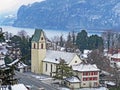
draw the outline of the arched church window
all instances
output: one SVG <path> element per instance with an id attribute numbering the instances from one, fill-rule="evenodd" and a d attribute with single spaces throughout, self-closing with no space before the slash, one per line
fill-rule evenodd
<path id="1" fill-rule="evenodd" d="M 41 49 L 43 49 L 43 44 L 41 44 Z"/>
<path id="2" fill-rule="evenodd" d="M 34 42 L 34 48 L 33 46 L 34 50 L 36 48 L 36 44 Z"/>

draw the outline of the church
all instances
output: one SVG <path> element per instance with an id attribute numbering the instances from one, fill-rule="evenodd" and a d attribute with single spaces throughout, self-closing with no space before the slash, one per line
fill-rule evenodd
<path id="1" fill-rule="evenodd" d="M 39 74 L 43 74 L 51 76 L 52 72 L 55 72 L 56 70 L 56 66 L 60 61 L 61 59 L 65 60 L 66 64 L 69 66 L 76 65 L 82 62 L 82 61 L 78 56 L 76 53 L 72 53 L 58 50 L 52 50 L 48 48 L 49 46 L 48 40 L 43 30 L 39 29 L 36 29 L 33 36 L 31 43 L 31 71 L 34 73 Z"/>

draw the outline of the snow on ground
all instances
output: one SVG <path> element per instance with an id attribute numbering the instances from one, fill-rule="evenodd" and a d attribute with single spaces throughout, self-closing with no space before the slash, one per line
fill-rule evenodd
<path id="1" fill-rule="evenodd" d="M 45 80 L 54 79 L 49 77 L 44 76 L 34 75 L 31 76 L 33 77 L 40 80 Z"/>
<path id="2" fill-rule="evenodd" d="M 44 76 L 34 75 L 31 76 L 35 78 L 43 81 L 48 80 L 51 82 L 50 80 L 54 79 L 49 77 Z M 73 90 L 108 90 L 108 89 L 104 87 L 100 87 L 98 88 L 87 88 L 75 89 Z M 71 90 L 71 89 L 63 87 L 58 88 L 61 90 Z"/>
<path id="3" fill-rule="evenodd" d="M 101 88 L 87 88 L 75 89 L 73 90 L 110 90 L 104 87 L 99 87 Z M 65 88 L 60 88 L 60 90 L 69 90 L 71 89 Z"/>

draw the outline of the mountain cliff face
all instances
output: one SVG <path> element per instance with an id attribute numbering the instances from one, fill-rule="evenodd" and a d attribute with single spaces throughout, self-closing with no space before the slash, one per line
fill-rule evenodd
<path id="1" fill-rule="evenodd" d="M 30 5 L 25 6 L 25 5 L 20 7 L 17 14 L 17 19 L 14 23 L 13 26 L 22 27 L 37 28 L 56 29 L 74 29 L 78 28 L 91 29 L 111 29 L 120 25 L 120 1 L 118 0 L 46 0 L 42 2 L 37 2 Z"/>

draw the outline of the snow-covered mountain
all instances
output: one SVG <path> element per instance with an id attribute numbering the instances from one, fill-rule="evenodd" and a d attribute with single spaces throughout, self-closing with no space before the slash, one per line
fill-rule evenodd
<path id="1" fill-rule="evenodd" d="M 16 19 L 16 15 L 12 14 L 3 14 L 5 15 L 1 15 L 0 20 L 0 25 L 12 25 Z"/>
<path id="2" fill-rule="evenodd" d="M 120 1 L 118 0 L 46 0 L 42 2 L 38 2 L 25 6 L 25 5 L 20 7 L 17 14 L 17 19 L 14 23 L 13 25 L 15 26 L 22 27 L 41 28 L 54 29 L 77 29 L 81 28 L 86 29 L 108 29 L 119 28 L 120 22 Z"/>

